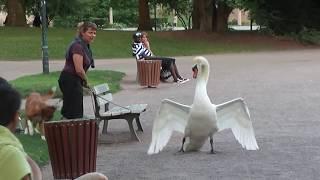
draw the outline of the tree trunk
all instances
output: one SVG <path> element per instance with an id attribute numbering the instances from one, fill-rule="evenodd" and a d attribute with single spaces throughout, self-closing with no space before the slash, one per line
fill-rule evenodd
<path id="1" fill-rule="evenodd" d="M 211 0 L 198 0 L 199 6 L 199 13 L 200 27 L 200 31 L 205 32 L 210 32 L 212 31 L 212 27 L 213 9 L 213 1 Z"/>
<path id="2" fill-rule="evenodd" d="M 213 0 L 213 11 L 212 20 L 212 24 L 213 32 L 217 32 L 217 22 L 216 24 L 218 17 L 218 12 L 217 14 L 218 9 L 217 8 L 217 4 L 216 0 Z"/>
<path id="3" fill-rule="evenodd" d="M 25 9 L 23 5 L 24 4 L 24 0 L 7 0 L 6 5 L 8 15 L 7 15 L 5 23 L 6 26 L 26 26 L 26 18 Z"/>
<path id="4" fill-rule="evenodd" d="M 200 20 L 199 15 L 200 17 L 199 6 L 199 1 L 197 0 L 193 0 L 193 4 L 192 19 L 192 29 L 199 30 L 200 28 Z"/>
<path id="5" fill-rule="evenodd" d="M 221 33 L 223 33 L 227 31 L 228 29 L 228 18 L 230 14 L 232 11 L 232 7 L 229 7 L 226 3 L 222 2 L 220 2 L 219 1 L 217 10 L 216 27 L 216 32 Z"/>
<path id="6" fill-rule="evenodd" d="M 139 0 L 139 21 L 138 30 L 142 31 L 140 30 L 147 31 L 152 30 L 152 28 L 150 18 L 149 8 L 148 4 L 148 0 Z"/>

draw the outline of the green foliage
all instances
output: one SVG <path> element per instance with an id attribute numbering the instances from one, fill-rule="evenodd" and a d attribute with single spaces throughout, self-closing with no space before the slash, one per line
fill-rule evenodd
<path id="1" fill-rule="evenodd" d="M 75 27 L 79 21 L 91 21 L 96 23 L 100 28 L 104 28 L 108 26 L 109 20 L 109 8 L 112 7 L 113 9 L 113 19 L 114 23 L 123 25 L 128 26 L 137 26 L 138 8 L 138 3 L 134 0 L 120 0 L 116 1 L 112 0 L 78 0 L 76 4 L 78 9 L 76 11 L 72 11 L 72 14 L 58 13 L 53 17 L 55 27 Z"/>
<path id="2" fill-rule="evenodd" d="M 188 0 L 178 0 L 174 1 L 170 0 L 153 0 L 154 4 L 155 2 L 169 8 L 171 10 L 175 10 L 177 16 L 184 28 L 187 29 L 192 26 L 191 25 L 189 19 L 191 18 L 191 14 L 193 9 L 192 5 L 192 1 Z"/>
<path id="3" fill-rule="evenodd" d="M 247 0 L 243 0 L 246 5 L 250 11 L 252 16 L 256 21 L 260 25 L 265 26 L 273 31 L 276 35 L 284 35 L 290 33 L 298 33 L 303 30 L 304 27 L 311 29 L 320 30 L 320 1 L 314 0 L 284 0 L 280 1 L 276 0 L 269 0 L 267 1 L 263 0 L 253 1 Z"/>
<path id="4" fill-rule="evenodd" d="M 39 134 L 33 135 L 33 136 L 21 134 L 16 134 L 17 138 L 19 139 L 23 146 L 26 152 L 32 159 L 36 161 L 36 163 L 40 166 L 46 165 L 47 164 L 49 159 L 48 148 L 46 143 L 47 142 L 42 140 Z"/>
<path id="5" fill-rule="evenodd" d="M 113 29 L 120 30 L 124 28 L 127 28 L 127 25 L 126 24 L 118 23 L 112 23 L 114 24 L 109 24 L 105 25 L 105 28 L 109 28 Z"/>
<path id="6" fill-rule="evenodd" d="M 297 36 L 298 40 L 300 40 L 302 42 L 310 44 L 315 44 L 320 45 L 320 31 L 319 31 L 312 29 L 308 29 L 304 28 L 303 30 L 299 32 Z"/>
<path id="7" fill-rule="evenodd" d="M 110 0 L 110 4 L 113 9 L 114 18 L 113 16 L 113 18 L 115 23 L 118 23 L 125 24 L 128 26 L 137 26 L 138 22 L 138 1 L 134 0 Z"/>
<path id="8" fill-rule="evenodd" d="M 22 96 L 22 97 L 26 97 L 29 94 L 34 91 L 38 92 L 42 94 L 46 94 L 52 87 L 57 87 L 57 91 L 55 97 L 61 97 L 61 92 L 58 85 L 58 81 L 60 73 L 59 71 L 55 71 L 57 72 L 52 72 L 48 74 L 39 74 L 24 76 L 11 81 L 10 82 L 13 86 L 13 87 L 17 89 Z M 87 73 L 88 77 L 88 81 L 91 86 L 107 82 L 110 86 L 111 92 L 116 92 L 120 90 L 120 82 L 123 77 L 124 77 L 124 73 L 114 71 L 102 70 L 89 70 Z"/>
<path id="9" fill-rule="evenodd" d="M 54 17 L 54 26 L 57 27 L 66 27 L 70 28 L 72 27 L 76 27 L 77 23 L 81 21 L 78 17 L 72 16 L 65 16 L 63 17 L 58 15 Z"/>
<path id="10" fill-rule="evenodd" d="M 70 0 L 66 1 L 62 0 L 46 0 L 47 14 L 49 18 L 49 19 L 53 19 L 56 16 L 61 16 L 61 17 L 73 15 L 83 10 L 85 6 L 81 1 L 82 0 Z M 31 14 L 35 15 L 39 15 L 41 11 L 41 0 L 24 0 L 24 5 L 27 12 L 27 14 L 31 15 Z"/>

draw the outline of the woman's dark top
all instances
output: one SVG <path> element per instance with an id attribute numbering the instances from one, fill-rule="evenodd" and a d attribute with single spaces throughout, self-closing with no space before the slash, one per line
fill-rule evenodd
<path id="1" fill-rule="evenodd" d="M 68 49 L 66 53 L 66 60 L 65 65 L 63 69 L 64 72 L 67 72 L 71 74 L 76 75 L 76 72 L 73 60 L 73 55 L 76 54 L 83 56 L 83 69 L 84 69 L 86 73 L 90 66 L 94 68 L 94 61 L 92 57 L 92 53 L 89 45 L 84 42 L 83 41 L 82 39 L 78 37 L 72 42 Z"/>

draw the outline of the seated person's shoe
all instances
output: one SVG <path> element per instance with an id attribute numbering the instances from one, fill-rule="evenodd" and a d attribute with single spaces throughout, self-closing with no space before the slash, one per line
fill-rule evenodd
<path id="1" fill-rule="evenodd" d="M 183 84 L 189 81 L 191 79 L 180 78 L 182 79 L 178 79 L 177 82 L 177 83 L 182 84 Z"/>

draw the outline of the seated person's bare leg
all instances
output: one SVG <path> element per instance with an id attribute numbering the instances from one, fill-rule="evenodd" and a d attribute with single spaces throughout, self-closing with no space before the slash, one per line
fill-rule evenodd
<path id="1" fill-rule="evenodd" d="M 170 71 L 172 76 L 174 80 L 174 82 L 177 82 L 178 78 L 173 64 L 171 64 L 170 67 Z"/>
<path id="2" fill-rule="evenodd" d="M 177 78 L 182 79 L 183 79 L 180 75 L 178 71 L 178 69 L 175 63 L 173 63 L 173 67 Z"/>

